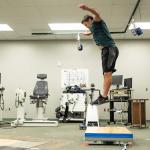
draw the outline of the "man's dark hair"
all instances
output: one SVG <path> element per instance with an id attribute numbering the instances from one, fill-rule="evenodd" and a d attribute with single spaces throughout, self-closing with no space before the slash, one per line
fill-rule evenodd
<path id="1" fill-rule="evenodd" d="M 82 25 L 83 23 L 89 21 L 89 19 L 93 20 L 93 17 L 89 15 L 85 15 L 82 21 L 81 20 Z"/>

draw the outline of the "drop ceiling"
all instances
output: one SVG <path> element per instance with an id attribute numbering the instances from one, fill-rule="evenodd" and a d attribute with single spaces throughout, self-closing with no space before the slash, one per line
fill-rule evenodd
<path id="1" fill-rule="evenodd" d="M 99 11 L 102 17 L 106 22 L 111 32 L 119 31 L 123 31 L 125 28 L 137 1 L 138 0 L 0 0 L 0 24 L 8 24 L 15 31 L 11 32 L 0 32 L 0 40 L 44 40 L 67 39 L 75 39 L 76 35 L 72 34 L 68 35 L 43 35 L 37 36 L 31 34 L 34 32 L 51 32 L 48 23 L 75 23 L 80 22 L 83 16 L 89 13 L 81 10 L 77 7 L 80 3 L 84 3 L 92 7 L 93 7 Z M 137 10 L 134 17 L 135 21 L 150 22 L 150 0 L 141 0 L 140 6 Z M 150 37 L 150 30 L 144 30 L 144 34 L 138 38 L 134 36 L 128 31 L 124 34 L 113 34 L 114 39 L 138 39 L 136 38 L 149 39 Z"/>

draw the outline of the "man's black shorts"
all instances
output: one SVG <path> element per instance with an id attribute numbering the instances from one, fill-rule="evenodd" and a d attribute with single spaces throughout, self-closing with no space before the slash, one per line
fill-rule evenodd
<path id="1" fill-rule="evenodd" d="M 112 73 L 116 71 L 115 66 L 117 58 L 119 54 L 119 51 L 117 47 L 105 47 L 103 48 L 102 49 L 101 55 L 102 59 L 102 63 L 103 73 L 108 72 L 112 72 Z"/>

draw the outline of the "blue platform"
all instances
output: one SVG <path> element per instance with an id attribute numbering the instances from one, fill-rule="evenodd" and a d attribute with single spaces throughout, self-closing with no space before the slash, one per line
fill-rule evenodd
<path id="1" fill-rule="evenodd" d="M 118 141 L 133 142 L 133 133 L 128 130 L 127 128 L 123 127 L 88 127 L 85 133 L 85 140 L 89 141 L 93 141 L 91 140 L 96 141 L 94 140 L 99 141 L 97 140 L 104 141 Z"/>

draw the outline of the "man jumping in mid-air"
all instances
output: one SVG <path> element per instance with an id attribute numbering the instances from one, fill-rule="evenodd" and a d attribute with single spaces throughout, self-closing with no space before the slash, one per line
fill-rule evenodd
<path id="1" fill-rule="evenodd" d="M 93 34 L 93 38 L 97 46 L 99 46 L 102 51 L 101 50 L 102 65 L 104 78 L 103 89 L 103 94 L 98 97 L 92 104 L 102 104 L 108 101 L 108 94 L 112 81 L 112 73 L 116 71 L 115 66 L 116 61 L 119 54 L 118 48 L 117 48 L 115 43 L 111 36 L 111 35 L 104 21 L 96 10 L 92 8 L 90 8 L 84 4 L 81 4 L 79 7 L 84 10 L 88 11 L 94 15 L 94 17 L 93 17 L 89 15 L 84 16 L 83 21 L 82 19 L 82 24 L 83 24 L 91 31 L 88 33 L 82 33 L 85 35 L 89 35 Z"/>

